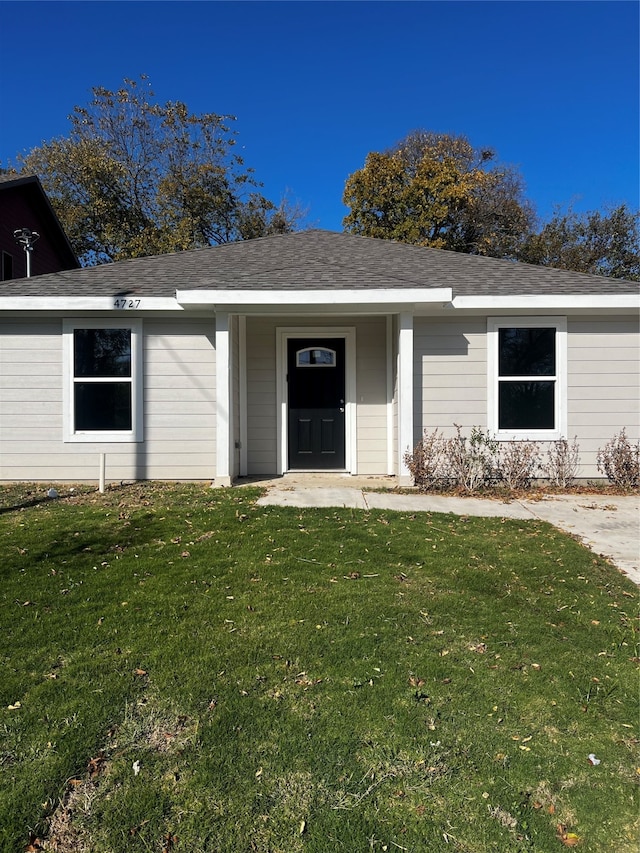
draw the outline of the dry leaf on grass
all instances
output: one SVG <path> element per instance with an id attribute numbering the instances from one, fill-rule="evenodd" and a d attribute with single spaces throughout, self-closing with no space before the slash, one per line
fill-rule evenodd
<path id="1" fill-rule="evenodd" d="M 579 836 L 572 832 L 567 832 L 567 827 L 559 823 L 557 827 L 558 837 L 565 847 L 575 847 L 579 844 L 581 840 Z"/>

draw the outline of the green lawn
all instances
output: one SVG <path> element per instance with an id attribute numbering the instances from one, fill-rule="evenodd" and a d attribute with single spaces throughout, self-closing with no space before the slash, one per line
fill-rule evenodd
<path id="1" fill-rule="evenodd" d="M 637 589 L 626 578 L 569 537 L 544 524 L 446 515 L 257 507 L 258 489 L 211 490 L 205 486 L 149 484 L 118 488 L 101 495 L 84 489 L 49 502 L 43 487 L 0 487 L 1 654 L 0 705 L 0 851 L 49 850 L 100 853 L 182 851 L 319 851 L 555 851 L 577 844 L 581 851 L 637 851 L 639 758 L 638 754 Z"/>

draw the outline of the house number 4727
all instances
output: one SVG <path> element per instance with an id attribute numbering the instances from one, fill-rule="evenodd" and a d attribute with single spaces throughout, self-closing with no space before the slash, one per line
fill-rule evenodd
<path id="1" fill-rule="evenodd" d="M 135 309 L 139 308 L 141 300 L 139 298 L 135 299 L 127 298 L 114 298 L 114 309 Z"/>

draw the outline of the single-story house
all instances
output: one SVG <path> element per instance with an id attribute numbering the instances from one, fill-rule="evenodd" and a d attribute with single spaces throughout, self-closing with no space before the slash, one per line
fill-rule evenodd
<path id="1" fill-rule="evenodd" d="M 0 480 L 74 481 L 97 480 L 100 456 L 105 453 L 107 479 L 209 480 L 224 486 L 243 476 L 268 477 L 292 471 L 337 471 L 352 474 L 409 476 L 404 457 L 425 431 L 483 428 L 502 441 L 577 439 L 581 453 L 581 477 L 597 478 L 596 451 L 624 428 L 630 440 L 638 441 L 640 369 L 639 332 L 640 293 L 636 283 L 338 233 L 312 230 L 4 282 L 0 294 Z"/>

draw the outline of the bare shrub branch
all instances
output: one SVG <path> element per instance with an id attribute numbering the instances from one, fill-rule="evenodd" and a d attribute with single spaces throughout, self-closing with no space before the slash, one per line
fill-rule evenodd
<path id="1" fill-rule="evenodd" d="M 550 443 L 547 452 L 547 461 L 541 465 L 542 471 L 551 484 L 560 488 L 564 489 L 573 484 L 578 474 L 580 457 L 577 436 L 570 445 L 567 439 L 559 439 Z"/>
<path id="2" fill-rule="evenodd" d="M 627 489 L 632 488 L 637 488 L 640 483 L 640 443 L 632 444 L 627 437 L 624 427 L 621 432 L 613 437 L 604 447 L 598 450 L 597 459 L 597 466 L 599 471 L 605 474 L 610 482 L 619 487 Z"/>
<path id="3" fill-rule="evenodd" d="M 527 489 L 531 487 L 532 481 L 539 469 L 541 454 L 539 445 L 531 441 L 518 441 L 516 442 L 503 442 L 500 448 L 498 460 L 498 472 L 499 478 L 509 489 L 516 490 Z"/>

